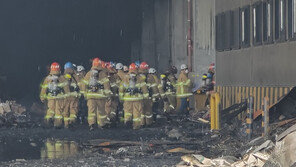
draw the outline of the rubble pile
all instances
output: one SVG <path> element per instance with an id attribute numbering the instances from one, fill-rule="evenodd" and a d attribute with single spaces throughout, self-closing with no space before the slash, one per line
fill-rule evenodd
<path id="1" fill-rule="evenodd" d="M 232 156 L 222 156 L 219 158 L 209 158 L 204 156 L 200 154 L 190 154 L 182 156 L 181 159 L 182 161 L 175 166 L 180 167 L 192 166 L 201 167 L 271 167 L 269 166 L 278 167 L 288 167 L 296 165 L 296 144 L 296 124 L 295 124 L 280 134 L 275 135 L 270 137 L 274 139 L 274 142 L 270 140 L 266 140 L 262 137 L 256 138 L 248 143 L 247 142 L 245 147 L 240 146 L 246 150 L 241 151 L 242 157 Z M 220 141 L 220 144 L 224 143 Z"/>
<path id="2" fill-rule="evenodd" d="M 4 103 L 0 103 L 0 127 L 3 126 L 9 126 L 21 124 L 26 122 L 29 120 L 27 112 L 25 107 L 19 104 L 14 101 L 7 101 Z"/>

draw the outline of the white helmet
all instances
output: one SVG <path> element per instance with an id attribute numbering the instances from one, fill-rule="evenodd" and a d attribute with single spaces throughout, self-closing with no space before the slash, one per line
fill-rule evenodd
<path id="1" fill-rule="evenodd" d="M 83 66 L 79 65 L 78 67 L 77 65 L 77 72 L 85 71 L 85 68 Z"/>
<path id="2" fill-rule="evenodd" d="M 156 69 L 154 68 L 150 68 L 148 72 L 150 73 L 148 74 L 155 74 L 156 73 Z"/>
<path id="3" fill-rule="evenodd" d="M 123 71 L 128 72 L 129 71 L 129 67 L 127 66 L 123 66 Z"/>
<path id="4" fill-rule="evenodd" d="M 116 66 L 116 70 L 122 70 L 123 68 L 123 64 L 121 63 L 117 63 Z"/>
<path id="5" fill-rule="evenodd" d="M 180 68 L 182 69 L 180 70 L 184 70 L 189 68 L 188 67 L 186 64 L 182 64 Z"/>

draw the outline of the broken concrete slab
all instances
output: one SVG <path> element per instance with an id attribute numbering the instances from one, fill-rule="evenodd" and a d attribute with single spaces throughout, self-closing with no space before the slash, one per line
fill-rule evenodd
<path id="1" fill-rule="evenodd" d="M 181 159 L 188 164 L 192 165 L 190 166 L 205 167 L 211 167 L 211 164 L 204 164 L 202 163 L 196 158 L 192 155 L 184 155 L 186 156 L 182 156 Z"/>
<path id="2" fill-rule="evenodd" d="M 296 124 L 292 126 L 282 133 L 276 137 L 276 140 L 277 142 L 281 140 L 291 133 L 295 131 L 296 131 Z"/>
<path id="3" fill-rule="evenodd" d="M 273 158 L 279 163 L 283 166 L 292 166 L 295 162 L 296 164 L 296 143 L 296 133 L 295 131 L 291 133 L 286 135 L 286 137 L 276 143 L 275 152 L 274 150 Z M 294 127 L 289 130 L 291 131 L 296 126 L 291 126 Z M 286 134 L 285 132 L 284 134 Z"/>
<path id="4" fill-rule="evenodd" d="M 275 145 L 274 144 L 271 140 L 268 140 L 266 141 L 261 145 L 254 150 L 253 152 L 256 153 L 263 150 L 269 150 L 273 149 Z"/>

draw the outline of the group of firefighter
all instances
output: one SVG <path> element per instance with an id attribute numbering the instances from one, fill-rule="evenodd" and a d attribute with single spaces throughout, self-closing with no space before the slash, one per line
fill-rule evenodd
<path id="1" fill-rule="evenodd" d="M 48 108 L 45 117 L 45 125 L 51 127 L 62 128 L 60 127 L 71 128 L 76 124 L 81 117 L 80 113 L 87 107 L 89 111 L 85 114 L 90 130 L 94 130 L 96 127 L 103 128 L 107 128 L 119 122 L 123 122 L 127 126 L 133 127 L 133 129 L 139 129 L 143 127 L 152 125 L 155 120 L 155 113 L 158 111 L 160 102 L 162 104 L 164 113 L 171 113 L 175 111 L 182 113 L 188 111 L 188 99 L 192 94 L 191 86 L 192 82 L 188 76 L 189 71 L 187 65 L 183 64 L 180 68 L 181 70 L 177 80 L 176 75 L 178 71 L 175 66 L 171 66 L 165 73 L 158 76 L 156 70 L 144 62 L 140 63 L 131 63 L 128 68 L 121 63 L 105 62 L 96 57 L 92 61 L 92 68 L 87 73 L 83 66 L 76 66 L 69 62 L 64 65 L 64 71 L 63 75 L 59 64 L 55 62 L 51 64 L 49 74 L 44 80 L 41 86 L 40 98 L 43 103 L 47 103 Z"/>

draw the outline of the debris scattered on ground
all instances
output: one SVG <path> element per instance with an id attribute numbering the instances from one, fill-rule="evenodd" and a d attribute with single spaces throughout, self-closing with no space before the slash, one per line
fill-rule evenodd
<path id="1" fill-rule="evenodd" d="M 280 134 L 275 138 L 276 144 L 271 140 L 266 140 L 262 137 L 258 137 L 247 143 L 244 148 L 242 143 L 241 148 L 246 149 L 243 151 L 244 155 L 238 158 L 241 158 L 236 160 L 236 157 L 231 158 L 222 156 L 219 158 L 211 158 L 201 155 L 191 154 L 182 156 L 181 159 L 182 161 L 175 166 L 180 167 L 190 166 L 205 167 L 219 167 L 223 166 L 236 167 L 262 167 L 267 165 L 267 167 L 272 166 L 291 166 L 296 163 L 296 144 L 295 146 L 296 140 L 296 124 L 295 124 Z M 229 145 L 228 144 L 220 140 L 220 147 L 223 144 Z M 212 135 L 211 138 L 216 139 L 212 137 Z M 219 146 L 213 146 L 218 147 Z"/>
<path id="2" fill-rule="evenodd" d="M 192 150 L 183 149 L 185 148 L 177 147 L 179 148 L 176 148 L 172 149 L 166 151 L 169 153 L 185 153 L 188 154 L 196 152 Z"/>
<path id="3" fill-rule="evenodd" d="M 168 137 L 170 138 L 174 138 L 178 140 L 179 138 L 183 136 L 183 134 L 177 129 L 172 129 L 172 130 L 168 132 Z"/>
<path id="4" fill-rule="evenodd" d="M 19 104 L 14 101 L 7 101 L 4 103 L 0 103 L 0 127 L 3 126 L 9 126 L 21 124 L 27 122 L 29 119 L 27 112 L 25 107 Z"/>

